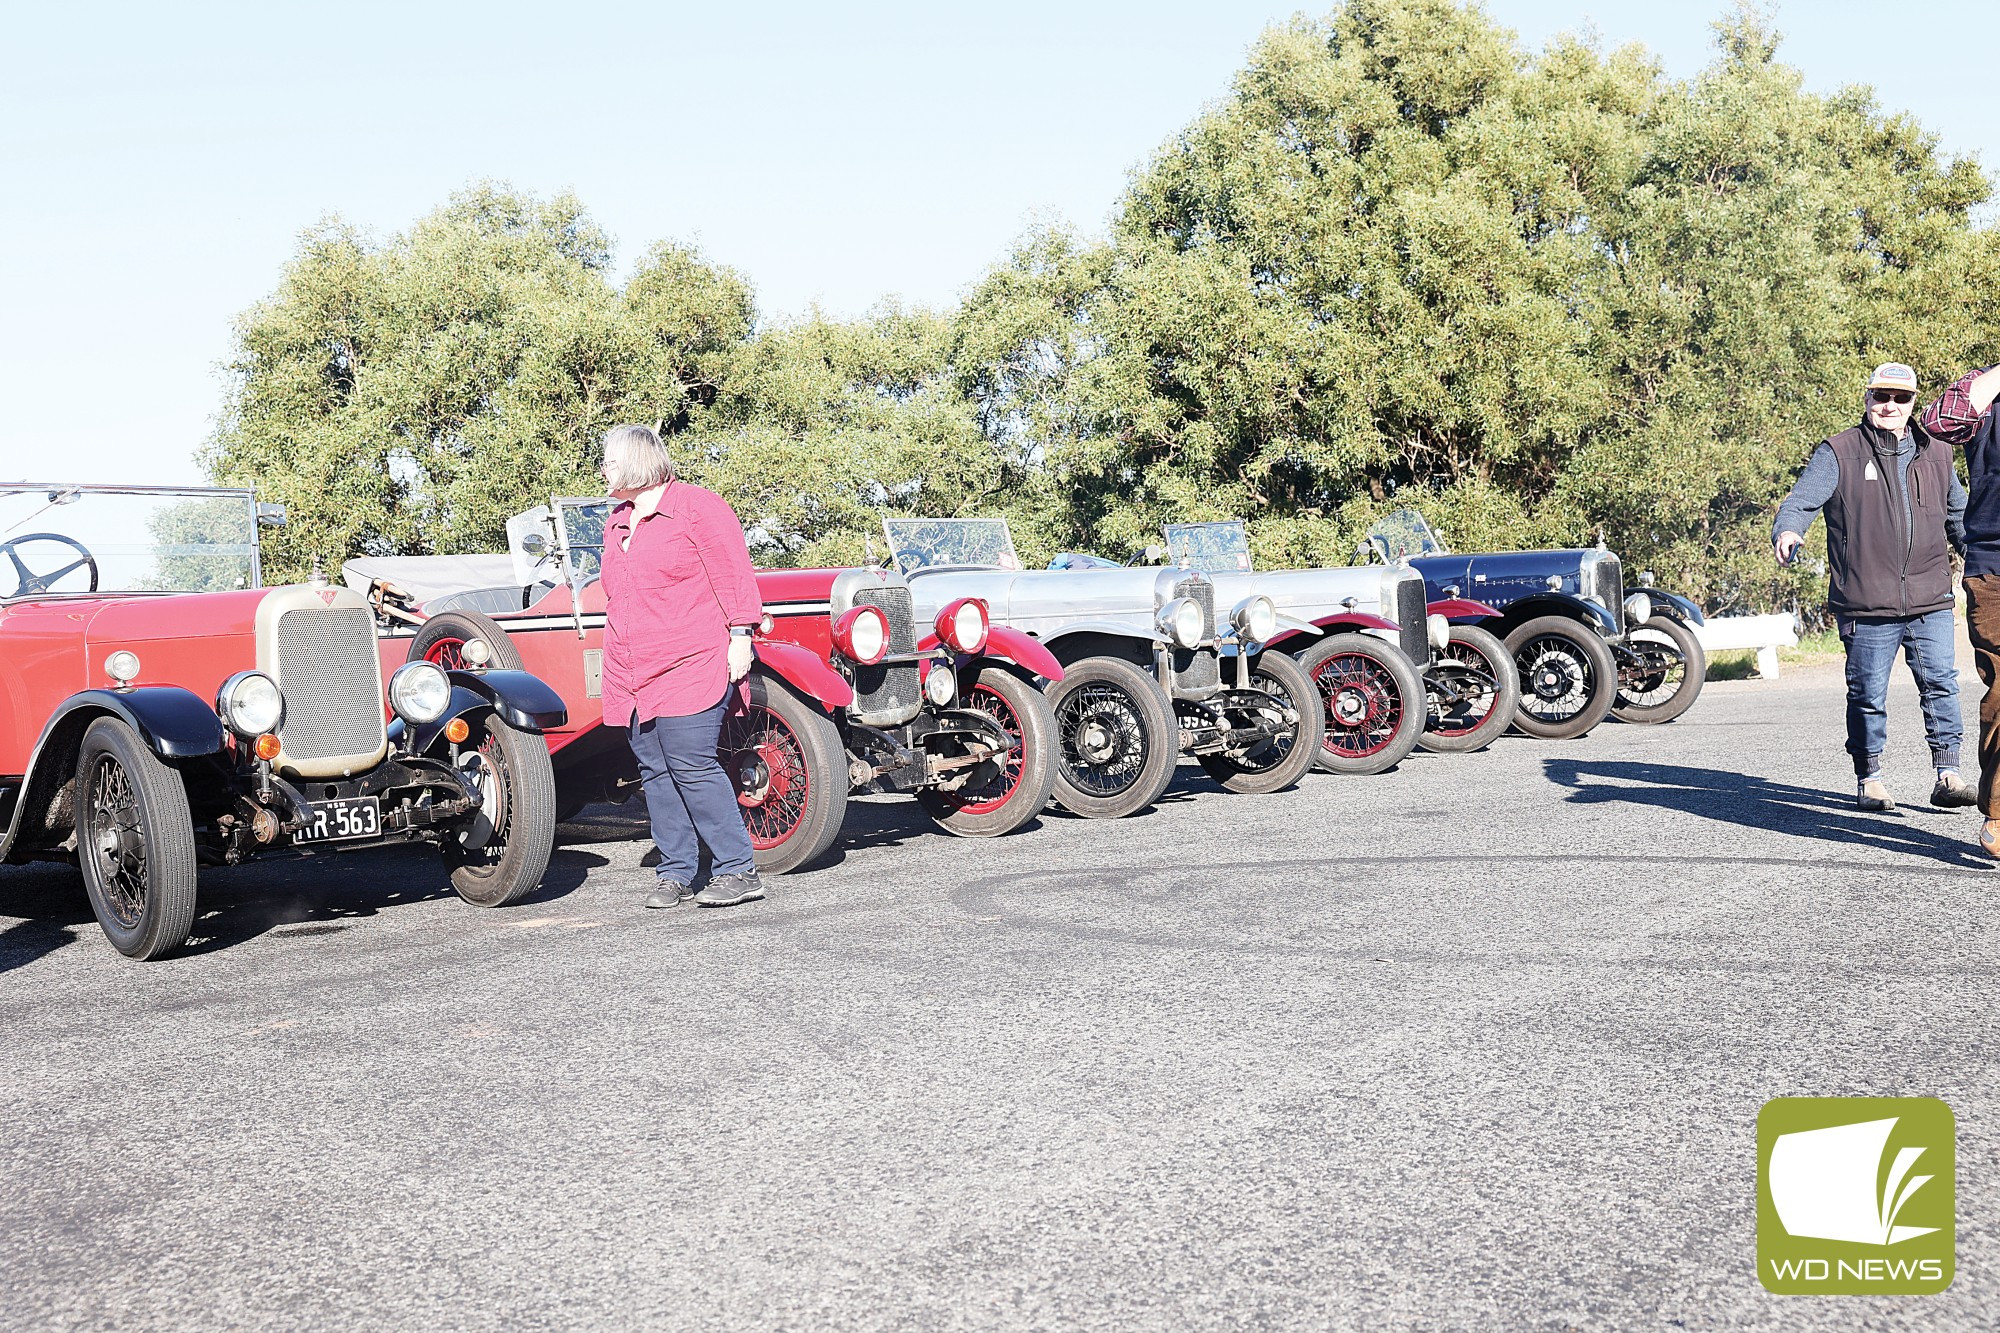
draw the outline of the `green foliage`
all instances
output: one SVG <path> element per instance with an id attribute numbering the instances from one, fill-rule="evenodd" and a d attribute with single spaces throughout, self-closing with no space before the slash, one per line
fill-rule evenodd
<path id="1" fill-rule="evenodd" d="M 594 440 L 616 420 L 663 421 L 685 474 L 729 498 L 766 563 L 849 563 L 879 554 L 882 516 L 1007 516 L 1027 563 L 1075 548 L 1121 557 L 1156 540 L 1162 521 L 1247 518 L 1261 567 L 1345 561 L 1376 515 L 1421 506 L 1458 550 L 1607 542 L 1667 585 L 1729 610 L 1817 606 L 1819 577 L 1771 562 L 1768 517 L 1814 442 L 1858 418 L 1860 377 L 1879 360 L 1910 361 L 1928 386 L 2000 357 L 2000 238 L 1973 221 L 1990 182 L 1865 90 L 1809 94 L 1763 15 L 1741 7 L 1717 22 L 1717 57 L 1695 80 L 1670 80 L 1643 51 L 1564 37 L 1533 53 L 1479 8 L 1440 0 L 1349 0 L 1322 20 L 1295 19 L 1264 34 L 1226 97 L 1192 121 L 1135 174 L 1109 236 L 1092 241 L 1056 227 L 1027 235 L 953 311 L 883 307 L 861 319 L 759 324 L 746 282 L 683 248 L 656 246 L 618 288 L 607 243 L 576 202 L 479 187 L 386 243 L 330 221 L 307 234 L 277 293 L 242 319 L 230 404 L 208 459 L 217 477 L 256 483 L 295 514 L 272 563 L 293 574 L 314 555 L 493 548 L 504 516 L 555 490 L 593 490 Z"/>

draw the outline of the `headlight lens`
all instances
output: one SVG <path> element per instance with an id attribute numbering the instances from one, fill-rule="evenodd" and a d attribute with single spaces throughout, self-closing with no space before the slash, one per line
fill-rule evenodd
<path id="1" fill-rule="evenodd" d="M 1633 625 L 1643 624 L 1651 618 L 1652 604 L 1649 596 L 1642 592 L 1632 594 L 1625 599 L 1624 606 L 1628 624 Z"/>
<path id="2" fill-rule="evenodd" d="M 461 657 L 466 664 L 475 669 L 484 667 L 491 661 L 492 655 L 490 647 L 483 639 L 475 638 L 464 641 L 461 649 Z"/>
<path id="3" fill-rule="evenodd" d="M 966 598 L 952 604 L 940 614 L 936 627 L 939 638 L 956 651 L 966 653 L 978 653 L 984 648 L 989 632 L 989 617 L 985 604 L 978 598 Z"/>
<path id="4" fill-rule="evenodd" d="M 940 708 L 949 707 L 956 697 L 956 684 L 952 668 L 947 663 L 934 661 L 925 681 L 925 691 L 932 704 Z"/>
<path id="5" fill-rule="evenodd" d="M 835 623 L 833 634 L 835 647 L 844 655 L 861 664 L 871 665 L 882 660 L 888 649 L 888 623 L 885 613 L 870 604 L 852 608 Z"/>
<path id="6" fill-rule="evenodd" d="M 407 722 L 420 725 L 436 721 L 448 709 L 451 693 L 450 681 L 441 668 L 429 662 L 418 661 L 404 664 L 392 674 L 389 686 L 390 705 L 397 715 Z"/>
<path id="7" fill-rule="evenodd" d="M 252 737 L 278 730 L 283 720 L 284 706 L 282 695 L 274 681 L 259 671 L 245 671 L 232 676 L 219 691 L 217 709 L 224 722 L 239 736 Z"/>
<path id="8" fill-rule="evenodd" d="M 1427 616 L 1426 624 L 1428 641 L 1434 651 L 1442 652 L 1448 647 L 1450 640 L 1450 621 L 1440 613 Z"/>
<path id="9" fill-rule="evenodd" d="M 1192 650 L 1201 644 L 1205 627 L 1203 614 L 1199 605 L 1191 598 L 1182 597 L 1171 600 L 1161 609 L 1158 619 L 1159 626 L 1180 648 Z"/>
<path id="10" fill-rule="evenodd" d="M 1258 595 L 1246 599 L 1237 606 L 1232 614 L 1232 621 L 1241 637 L 1258 643 L 1267 642 L 1276 635 L 1277 615 L 1275 605 L 1269 597 Z"/>

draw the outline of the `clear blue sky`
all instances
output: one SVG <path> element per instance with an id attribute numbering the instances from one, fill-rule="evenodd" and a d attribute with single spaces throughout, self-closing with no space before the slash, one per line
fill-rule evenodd
<path id="1" fill-rule="evenodd" d="M 1130 171 L 1227 86 L 1257 32 L 1294 11 L 1281 4 L 1016 0 L 1012 5 L 634 4 L 205 4 L 33 5 L 9 15 L 0 66 L 0 479 L 196 481 L 192 454 L 212 428 L 233 316 L 271 291 L 301 229 L 330 213 L 387 233 L 404 227 L 468 181 L 489 177 L 541 192 L 574 189 L 631 259 L 658 238 L 688 239 L 751 277 L 767 318 L 821 307 L 851 315 L 892 294 L 917 303 L 951 303 L 1034 221 L 1053 218 L 1100 230 Z M 1995 163 L 1994 10 L 1968 3 L 1794 3 L 1778 7 L 1784 57 L 1821 91 L 1860 81 L 1940 134 L 1947 149 Z M 1642 42 L 1677 76 L 1695 72 L 1710 56 L 1708 23 L 1725 7 L 1577 0 L 1490 0 L 1488 10 L 1537 48 L 1556 32 L 1594 26 L 1606 46 Z"/>

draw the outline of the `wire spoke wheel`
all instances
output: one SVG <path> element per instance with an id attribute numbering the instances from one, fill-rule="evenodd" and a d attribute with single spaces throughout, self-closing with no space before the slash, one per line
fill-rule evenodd
<path id="1" fill-rule="evenodd" d="M 1649 642 L 1635 642 L 1630 645 L 1633 656 L 1619 665 L 1619 704 L 1643 707 L 1658 706 L 1672 697 L 1686 679 L 1687 663 L 1672 646 Z"/>
<path id="2" fill-rule="evenodd" d="M 737 791 L 737 801 L 754 849 L 767 851 L 778 847 L 797 832 L 805 817 L 812 786 L 803 741 L 772 708 L 755 704 L 742 715 L 726 719 L 718 743 L 718 756 Z"/>
<path id="3" fill-rule="evenodd" d="M 1477 730 L 1491 720 L 1501 695 L 1492 663 L 1471 646 L 1454 641 L 1438 653 L 1432 669 L 1433 674 L 1450 687 L 1449 693 L 1434 693 L 1429 696 L 1427 729 L 1448 736 L 1456 736 Z"/>
<path id="4" fill-rule="evenodd" d="M 1325 727 L 1324 748 L 1332 754 L 1344 759 L 1365 759 L 1383 752 L 1394 740 L 1403 719 L 1403 701 L 1393 674 L 1375 658 L 1358 653 L 1337 653 L 1322 660 L 1313 672 L 1313 682 L 1322 702 Z"/>
<path id="5" fill-rule="evenodd" d="M 133 730 L 118 718 L 100 717 L 86 729 L 77 757 L 75 847 L 93 912 L 111 945 L 126 956 L 141 960 L 157 958 L 180 947 L 188 938 L 195 915 L 197 862 L 187 794 L 180 773 L 167 766 Z"/>
<path id="6" fill-rule="evenodd" d="M 465 640 L 452 636 L 438 638 L 424 652 L 423 659 L 448 670 L 462 670 L 466 668 L 463 652 Z"/>
<path id="7" fill-rule="evenodd" d="M 1026 774 L 1027 758 L 1024 746 L 1017 744 L 998 765 L 989 765 L 992 771 L 985 781 L 953 791 L 938 793 L 944 802 L 967 814 L 989 814 L 1002 808 L 1019 790 Z M 1017 738 L 1023 736 L 1023 724 L 1014 707 L 990 685 L 981 683 L 965 696 L 962 706 L 988 715 L 1008 734 Z"/>
<path id="8" fill-rule="evenodd" d="M 1689 627 L 1668 617 L 1656 617 L 1635 628 L 1618 655 L 1618 685 L 1612 712 L 1623 722 L 1655 725 L 1670 721 L 1685 713 L 1700 693 L 1706 674 L 1706 653 Z"/>
<path id="9" fill-rule="evenodd" d="M 1521 708 L 1542 721 L 1561 722 L 1576 716 L 1587 706 L 1596 683 L 1593 664 L 1576 650 L 1572 640 L 1552 635 L 1531 637 L 1515 650 L 1515 660 L 1524 685 Z"/>
<path id="10" fill-rule="evenodd" d="M 1146 726 L 1135 701 L 1115 685 L 1095 682 L 1067 694 L 1055 710 L 1062 766 L 1070 783 L 1086 795 L 1098 797 L 1116 796 L 1132 789 L 1146 772 L 1150 750 Z"/>
<path id="11" fill-rule="evenodd" d="M 103 753 L 92 766 L 87 784 L 89 818 L 87 827 L 88 845 L 79 851 L 94 858 L 107 909 L 122 927 L 135 930 L 143 919 L 148 897 L 148 854 L 144 818 L 129 775 L 114 756 Z"/>
<path id="12" fill-rule="evenodd" d="M 1227 790 L 1250 794 L 1267 794 L 1292 786 L 1315 764 L 1322 747 L 1321 710 L 1313 682 L 1303 667 L 1281 651 L 1265 651 L 1252 664 L 1248 685 L 1259 697 L 1253 706 L 1226 709 L 1233 726 L 1261 729 L 1269 733 L 1244 748 L 1197 756 L 1204 771 Z"/>

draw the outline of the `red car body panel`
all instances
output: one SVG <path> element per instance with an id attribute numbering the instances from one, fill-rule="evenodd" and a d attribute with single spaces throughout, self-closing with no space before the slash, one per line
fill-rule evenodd
<path id="1" fill-rule="evenodd" d="M 1430 602 L 1427 607 L 1427 614 L 1440 614 L 1453 622 L 1479 620 L 1499 616 L 1498 609 L 1486 603 L 1467 598 L 1448 598 Z"/>

